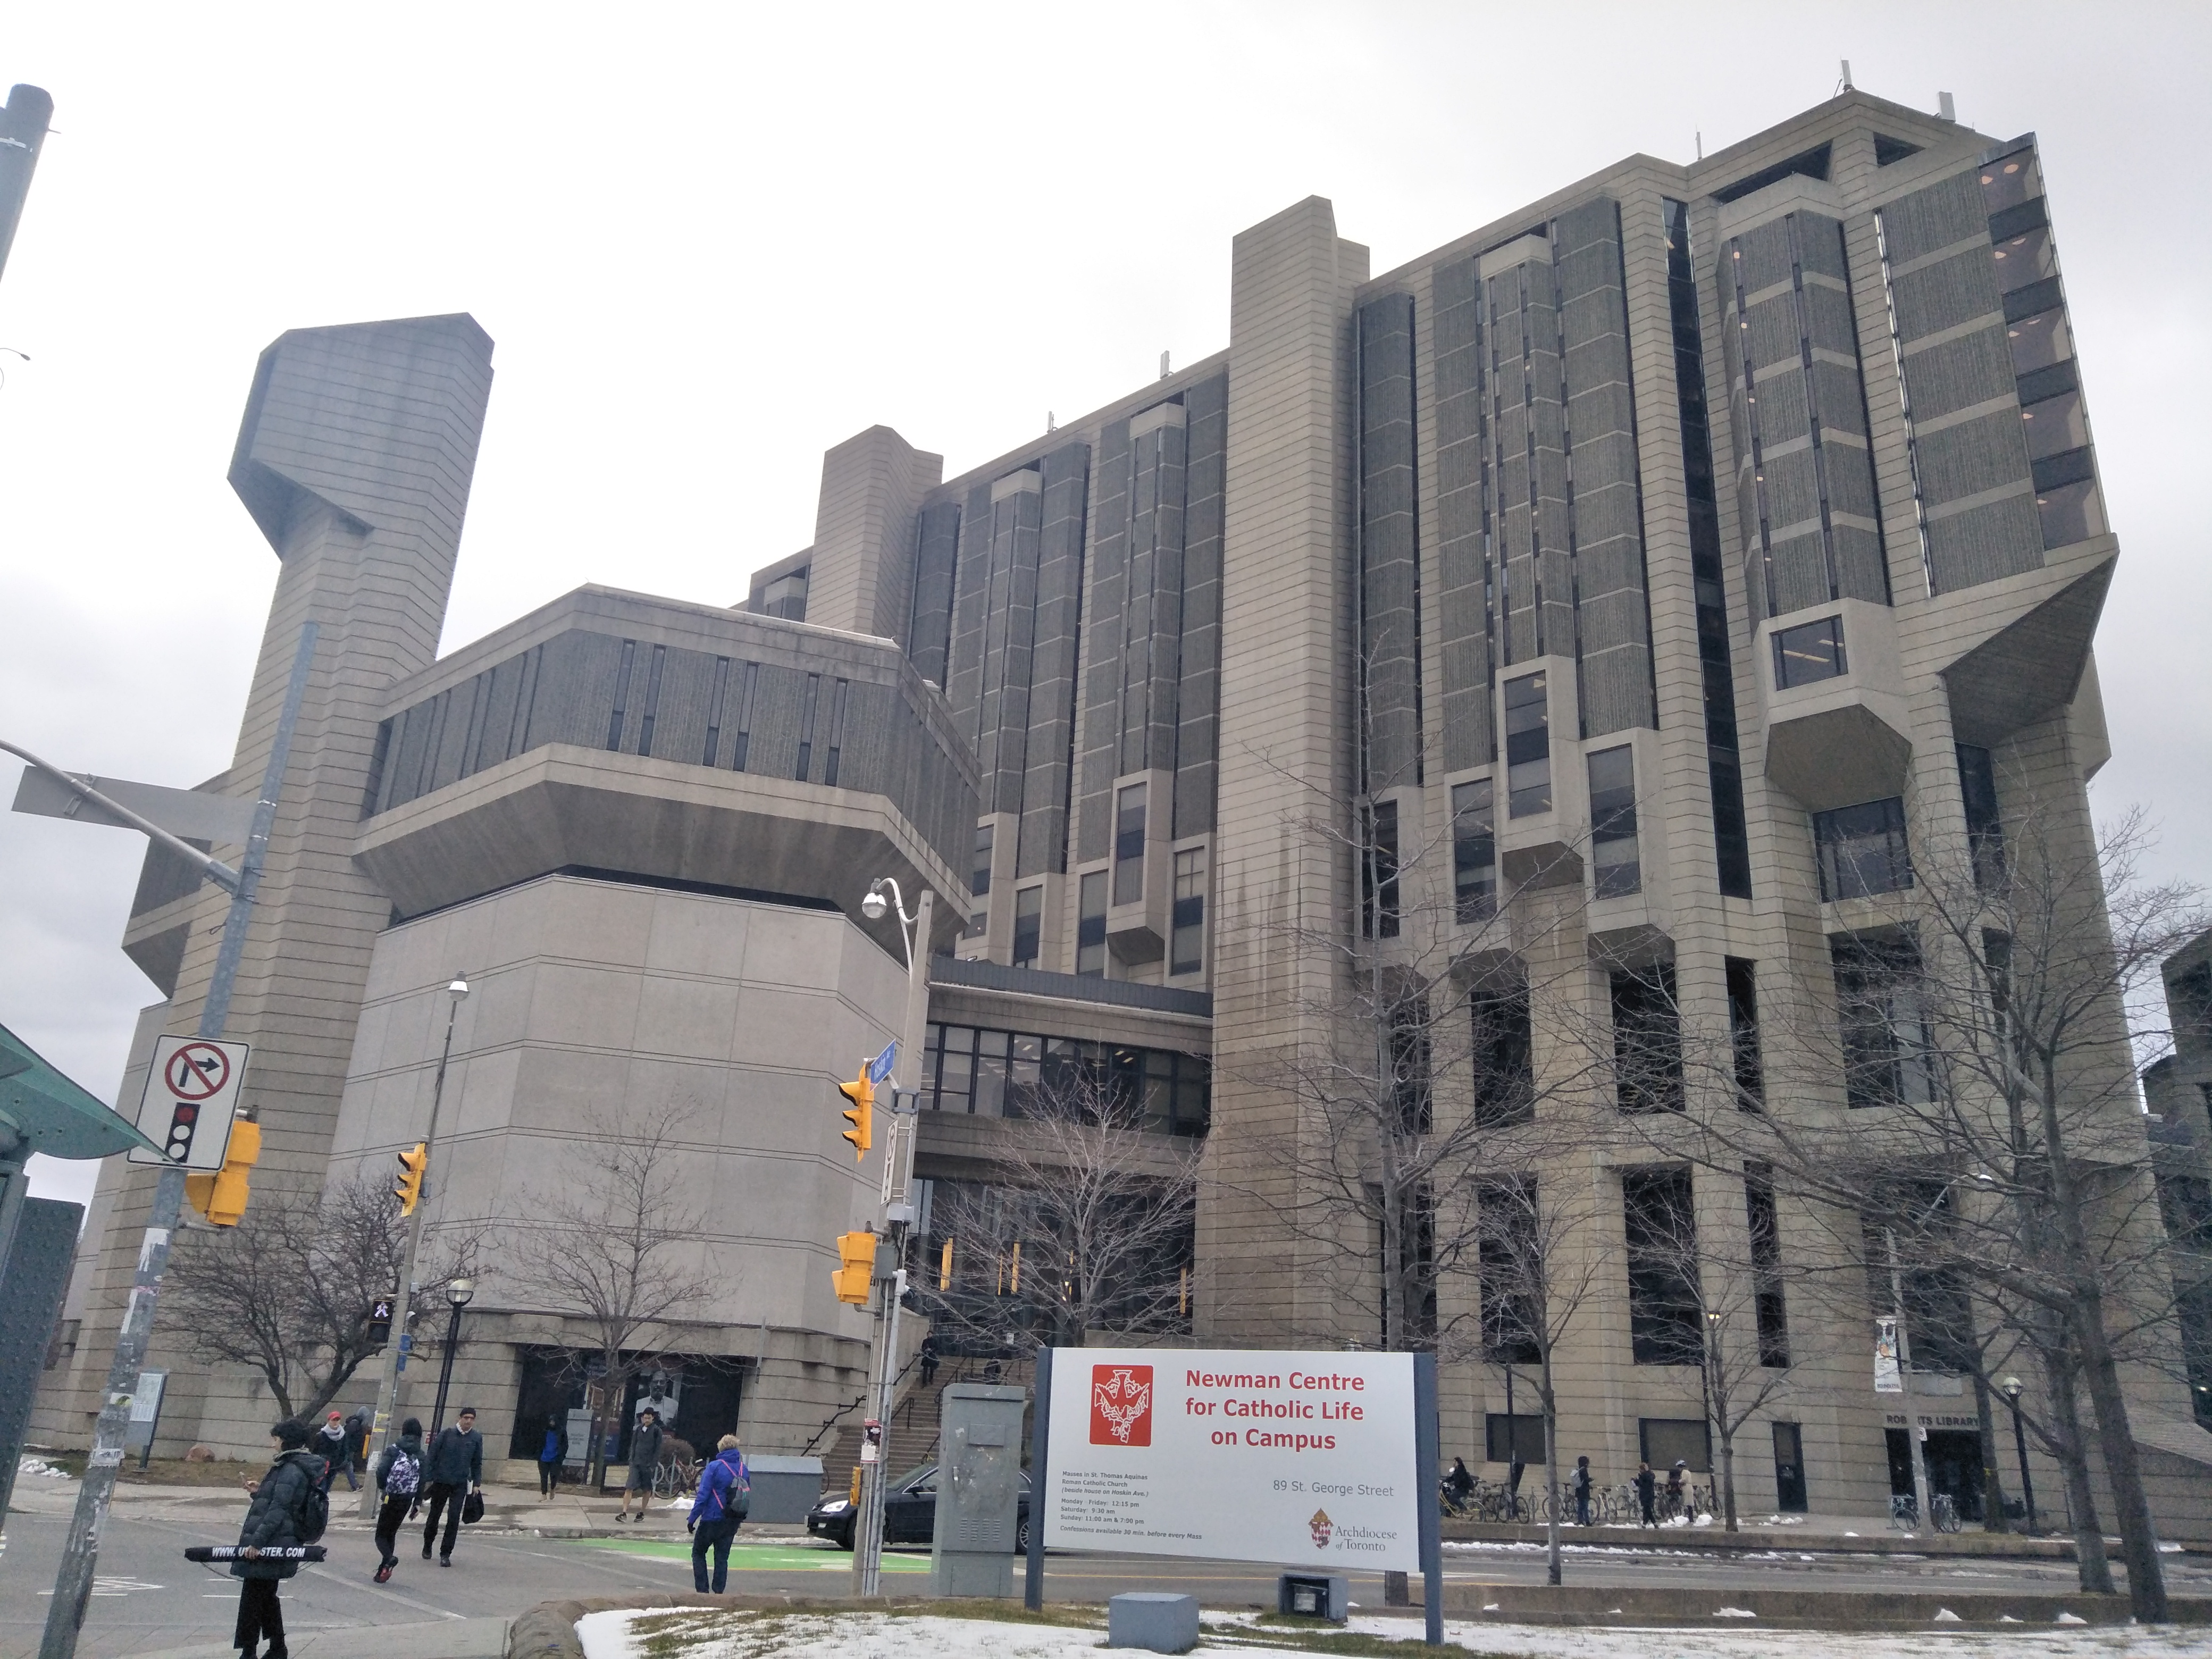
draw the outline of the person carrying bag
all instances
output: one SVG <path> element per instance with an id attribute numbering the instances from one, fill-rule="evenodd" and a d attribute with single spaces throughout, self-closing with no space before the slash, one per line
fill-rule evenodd
<path id="1" fill-rule="evenodd" d="M 736 1434 L 721 1437 L 716 1455 L 703 1468 L 686 1527 L 693 1534 L 692 1558 L 696 1591 L 722 1595 L 726 1586 L 728 1558 L 736 1534 L 750 1509 L 750 1474 Z M 707 1558 L 710 1548 L 714 1555 L 711 1588 Z"/>

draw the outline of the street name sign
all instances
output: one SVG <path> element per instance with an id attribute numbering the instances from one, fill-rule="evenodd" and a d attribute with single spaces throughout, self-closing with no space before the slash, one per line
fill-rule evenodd
<path id="1" fill-rule="evenodd" d="M 176 1164 L 194 1170 L 217 1170 L 222 1167 L 249 1053 L 249 1044 L 166 1035 L 157 1040 L 136 1119 L 138 1129 L 163 1151 L 131 1150 L 128 1158 L 134 1163 L 153 1164 Z"/>
<path id="2" fill-rule="evenodd" d="M 1404 1353 L 1080 1348 L 1053 1352 L 1043 1543 L 1046 1547 L 1382 1571 L 1422 1571 L 1414 1356 Z"/>

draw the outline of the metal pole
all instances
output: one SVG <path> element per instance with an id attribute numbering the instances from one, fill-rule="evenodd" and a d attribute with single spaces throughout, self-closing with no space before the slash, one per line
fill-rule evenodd
<path id="1" fill-rule="evenodd" d="M 411 1218 L 393 1312 L 393 1328 L 398 1334 L 380 1389 L 377 1410 L 371 1428 L 371 1464 L 391 1441 L 392 1420 L 396 1412 L 406 1358 L 413 1345 L 409 1328 L 410 1307 L 417 1261 L 429 1204 L 436 1136 L 459 1005 L 468 991 L 465 979 L 458 976 L 447 985 L 450 1011 L 434 1079 L 432 1109 L 424 1142 L 423 1183 Z M 374 1480 L 363 1486 L 359 1513 L 365 1519 L 374 1518 L 380 1502 Z"/>
<path id="2" fill-rule="evenodd" d="M 1431 1647 L 1443 1644 L 1440 1503 L 1437 1477 L 1441 1460 L 1436 1356 L 1431 1353 L 1415 1353 L 1413 1359 L 1414 1425 L 1419 1552 L 1424 1583 L 1425 1640 Z"/>
<path id="3" fill-rule="evenodd" d="M 185 1171 L 181 1164 L 170 1164 L 161 1170 L 90 1451 L 57 1577 L 40 1645 L 40 1659 L 72 1659 L 93 1587 L 99 1544 L 121 1462 L 131 1406 L 147 1353 L 155 1313 L 184 1198 Z M 222 1037 L 297 720 L 312 667 L 319 625 L 304 623 L 197 1032 L 210 1042 Z"/>
<path id="4" fill-rule="evenodd" d="M 441 1363 L 439 1382 L 434 1401 L 431 1434 L 434 1439 L 442 1426 L 443 1413 L 446 1407 L 463 1310 L 462 1304 L 454 1304 L 451 1308 L 448 1333 Z"/>
<path id="5" fill-rule="evenodd" d="M 2016 1395 L 2007 1395 L 2014 1429 L 2017 1455 L 2021 1479 L 2026 1521 L 2028 1533 L 2033 1535 L 2038 1533 L 2039 1528 L 2023 1425 Z"/>
<path id="6" fill-rule="evenodd" d="M 1030 1529 L 1025 1554 L 1024 1607 L 1031 1612 L 1042 1611 L 1043 1599 L 1044 1546 L 1049 1455 L 1051 1382 L 1054 1349 L 1047 1347 L 1039 1350 L 1034 1367 L 1033 1414 L 1030 1464 L 1031 1491 Z"/>
<path id="7" fill-rule="evenodd" d="M 1911 1368 L 1909 1344 L 1901 1283 L 1892 1228 L 1884 1227 L 1885 1245 L 1888 1254 L 1898 1344 L 1898 1356 L 1912 1463 L 1918 1528 L 1932 1533 L 1935 1528 L 1923 1440 L 1910 1381 Z"/>

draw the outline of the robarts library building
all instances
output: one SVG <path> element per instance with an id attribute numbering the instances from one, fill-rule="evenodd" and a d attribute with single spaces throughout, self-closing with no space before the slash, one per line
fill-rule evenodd
<path id="1" fill-rule="evenodd" d="M 1486 1042 L 1454 1048 L 1589 1126 L 1547 1174 L 1596 1191 L 1587 1246 L 1606 1262 L 1556 1353 L 1561 1455 L 1621 1481 L 1642 1462 L 1711 1466 L 1699 1365 L 1650 1334 L 1679 1316 L 1662 1281 L 1629 1270 L 1639 1228 L 1754 1238 L 1748 1273 L 1819 1249 L 1812 1223 L 1750 1171 L 1663 1159 L 1602 1081 L 1576 1098 L 1547 997 L 1572 963 L 1592 1018 L 1649 1041 L 1674 1006 L 1755 1028 L 1764 992 L 1853 972 L 1874 899 L 1910 882 L 1915 836 L 1988 831 L 2023 778 L 2089 837 L 2085 786 L 2107 754 L 2091 641 L 2115 563 L 2036 149 L 1851 91 L 1692 166 L 1636 155 L 1381 275 L 1314 198 L 1235 236 L 1227 347 L 960 476 L 882 426 L 828 450 L 813 545 L 759 569 L 741 604 L 586 586 L 437 657 L 491 371 L 492 340 L 465 314 L 292 331 L 261 356 L 228 476 L 282 565 L 232 768 L 199 787 L 236 796 L 258 788 L 302 623 L 321 632 L 228 1035 L 254 1045 L 246 1092 L 264 1135 L 256 1193 L 383 1174 L 425 1133 L 456 973 L 472 988 L 456 1012 L 428 1220 L 482 1240 L 455 1389 L 478 1407 L 491 1455 L 534 1460 L 547 1419 L 582 1405 L 586 1312 L 525 1291 L 516 1258 L 596 1144 L 651 1120 L 681 1146 L 668 1179 L 701 1218 L 677 1250 L 707 1293 L 650 1334 L 633 1395 L 659 1395 L 696 1445 L 734 1427 L 753 1452 L 852 1459 L 869 1320 L 832 1296 L 836 1237 L 875 1218 L 881 1148 L 857 1170 L 841 1137 L 836 1073 L 900 1034 L 907 974 L 896 922 L 861 914 L 873 878 L 937 896 L 916 1173 L 933 1190 L 988 1181 L 1031 1091 L 1083 1077 L 1201 1180 L 1171 1315 L 1116 1344 L 1372 1347 L 1382 1297 L 1340 1263 L 1317 1275 L 1297 1190 L 1314 1124 L 1285 1069 L 1332 991 L 1424 907 L 1523 994 L 1481 999 Z M 1881 1515 L 1918 1424 L 1936 1484 L 1972 1505 L 1983 1465 L 1972 1382 L 1923 1364 L 1905 1396 L 1875 1391 L 1875 1288 L 1855 1307 L 1782 1289 L 1757 1297 L 1760 1355 L 1789 1382 L 1735 1440 L 1745 1510 Z M 105 1170 L 33 1431 L 59 1443 L 88 1441 L 154 1182 L 118 1160 Z M 162 994 L 140 1020 L 127 1103 L 157 1036 L 195 1029 L 225 898 L 156 851 L 148 858 L 123 945 Z M 250 1373 L 197 1358 L 191 1332 L 164 1320 L 151 1361 L 170 1370 L 156 1451 L 258 1446 L 271 1405 Z M 2125 1372 L 2155 1506 L 2178 1526 L 2212 1532 L 2212 1447 L 2171 1366 Z M 1496 1476 L 1536 1407 L 1528 1373 L 1471 1344 L 1443 1356 L 1442 1449 Z M 1844 1085 L 1797 1093 L 1774 1072 L 1764 1108 L 1778 1117 L 1840 1109 Z M 1479 1086 L 1439 1059 L 1435 1111 L 1462 1110 Z M 894 1422 L 920 1462 L 935 1431 L 933 1400 Z M 948 1328 L 939 1385 L 987 1357 Z M 1384 1252 L 1355 1238 L 1346 1256 L 1380 1279 Z"/>

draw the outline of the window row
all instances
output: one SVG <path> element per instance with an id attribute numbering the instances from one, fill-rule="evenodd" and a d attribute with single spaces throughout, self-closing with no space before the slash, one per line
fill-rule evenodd
<path id="1" fill-rule="evenodd" d="M 924 1108 L 1015 1119 L 1049 1112 L 1072 1112 L 1157 1133 L 1202 1136 L 1210 1120 L 1210 1060 L 1203 1055 L 983 1028 L 933 1024 L 927 1029 L 921 1088 Z"/>

